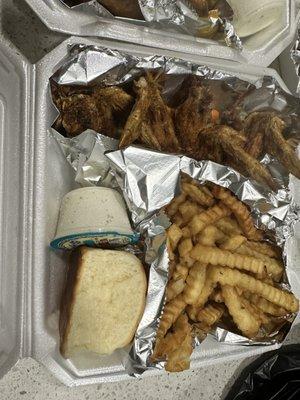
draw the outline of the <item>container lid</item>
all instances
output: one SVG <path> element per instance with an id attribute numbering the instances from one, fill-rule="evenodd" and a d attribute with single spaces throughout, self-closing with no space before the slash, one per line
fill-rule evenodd
<path id="1" fill-rule="evenodd" d="M 259 32 L 243 39 L 244 48 L 242 52 L 208 39 L 196 38 L 190 35 L 175 33 L 147 27 L 140 24 L 129 23 L 124 20 L 116 18 L 112 19 L 100 17 L 90 11 L 82 12 L 83 6 L 80 10 L 76 8 L 70 9 L 59 0 L 26 0 L 31 7 L 49 29 L 67 34 L 83 36 L 92 36 L 102 38 L 114 39 L 153 47 L 178 51 L 187 53 L 233 60 L 267 67 L 289 44 L 296 30 L 295 9 L 295 0 L 282 0 L 285 6 L 285 11 L 281 16 L 281 22 L 272 24 Z"/>
<path id="2" fill-rule="evenodd" d="M 25 216 L 28 202 L 27 183 L 29 177 L 27 169 L 29 153 L 29 126 L 28 121 L 29 101 L 30 79 L 32 71 L 31 67 L 12 45 L 7 43 L 3 35 L 0 40 L 0 173 L 0 294 L 0 377 L 5 374 L 18 359 L 27 345 L 23 339 L 23 328 L 26 317 L 24 313 L 26 300 L 24 290 L 29 270 L 25 263 L 29 262 L 29 257 L 24 257 L 26 249 L 26 242 L 29 238 Z"/>

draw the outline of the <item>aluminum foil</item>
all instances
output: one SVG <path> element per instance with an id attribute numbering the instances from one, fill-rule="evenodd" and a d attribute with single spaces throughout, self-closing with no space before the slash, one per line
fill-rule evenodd
<path id="1" fill-rule="evenodd" d="M 298 28 L 297 28 L 295 44 L 293 46 L 291 50 L 291 56 L 293 61 L 295 65 L 297 77 L 298 75 L 299 79 L 299 80 L 296 91 L 300 96 L 300 19 L 299 17 L 298 24 Z"/>
<path id="2" fill-rule="evenodd" d="M 200 30 L 203 29 L 212 29 L 218 26 L 225 33 L 217 36 L 222 38 L 217 40 L 225 41 L 228 46 L 242 50 L 242 43 L 235 31 L 234 27 L 231 22 L 233 14 L 228 12 L 228 8 L 231 10 L 226 0 L 218 0 L 218 6 L 221 10 L 221 14 L 224 9 L 227 11 L 224 16 L 216 17 L 201 18 L 188 0 L 139 0 L 139 4 L 144 21 L 118 17 L 130 23 L 136 23 L 154 28 L 172 32 L 185 33 L 196 36 L 202 36 Z M 97 15 L 106 18 L 115 18 L 105 7 L 100 4 L 102 0 L 78 1 L 76 6 L 71 0 L 59 0 L 69 7 L 85 13 Z"/>
<path id="3" fill-rule="evenodd" d="M 145 260 L 150 267 L 149 283 L 146 309 L 136 334 L 132 348 L 125 358 L 124 363 L 128 372 L 133 375 L 137 375 L 150 368 L 162 368 L 163 364 L 152 365 L 149 361 L 159 320 L 164 304 L 164 296 L 168 275 L 168 260 L 165 243 L 165 230 L 171 223 L 161 211 L 179 192 L 179 173 L 183 172 L 202 182 L 209 181 L 230 189 L 234 193 L 251 208 L 253 217 L 257 226 L 268 231 L 269 239 L 275 241 L 282 247 L 286 272 L 286 286 L 290 281 L 293 292 L 300 294 L 300 283 L 293 263 L 288 260 L 288 239 L 294 236 L 294 225 L 299 215 L 299 211 L 293 199 L 288 174 L 276 161 L 266 154 L 262 162 L 267 164 L 274 177 L 281 184 L 281 188 L 276 194 L 249 180 L 230 168 L 208 161 L 197 162 L 184 156 L 165 154 L 132 146 L 122 151 L 116 151 L 117 141 L 105 137 L 92 131 L 88 131 L 72 139 L 66 139 L 52 129 L 52 134 L 60 145 L 63 152 L 76 172 L 76 181 L 83 185 L 118 185 L 127 203 L 135 229 L 143 236 L 146 248 Z M 215 69 L 161 56 L 138 57 L 121 53 L 117 51 L 90 46 L 77 45 L 70 48 L 70 54 L 58 71 L 50 78 L 58 84 L 71 84 L 88 85 L 97 82 L 107 85 L 129 83 L 148 69 L 162 69 L 171 78 L 166 80 L 163 90 L 163 95 L 170 100 L 173 92 L 181 85 L 184 75 L 193 73 L 217 84 L 227 93 L 226 97 L 220 96 L 220 104 L 224 104 L 233 93 L 241 95 L 243 99 L 240 105 L 242 112 L 248 113 L 255 110 L 275 109 L 286 122 L 288 134 L 296 137 L 299 131 L 300 107 L 298 100 L 283 91 L 273 77 L 266 77 L 251 83 Z M 271 337 L 269 341 L 255 342 L 220 327 L 215 331 L 215 336 L 218 341 L 233 344 L 270 344 L 281 341 L 288 332 L 294 316 L 293 315 L 279 335 Z"/>

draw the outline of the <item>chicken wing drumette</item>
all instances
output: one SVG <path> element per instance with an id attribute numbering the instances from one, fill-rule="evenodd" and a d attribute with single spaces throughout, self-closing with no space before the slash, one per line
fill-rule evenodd
<path id="1" fill-rule="evenodd" d="M 117 137 L 117 132 L 115 118 L 119 112 L 129 108 L 133 98 L 121 88 L 113 86 L 114 87 L 94 87 L 89 93 L 77 94 L 75 89 L 62 89 L 55 94 L 54 98 L 54 102 L 60 112 L 60 115 L 54 126 L 57 129 L 63 128 L 67 135 L 71 137 L 78 135 L 88 128 L 111 137 Z M 65 96 L 66 93 L 71 93 Z"/>

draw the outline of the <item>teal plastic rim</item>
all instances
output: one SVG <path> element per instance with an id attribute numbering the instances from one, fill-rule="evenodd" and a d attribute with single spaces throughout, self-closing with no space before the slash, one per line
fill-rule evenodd
<path id="1" fill-rule="evenodd" d="M 69 235 L 57 238 L 51 241 L 50 245 L 54 250 L 63 249 L 72 249 L 84 245 L 92 247 L 93 246 L 98 245 L 102 238 L 106 237 L 108 241 L 111 240 L 113 245 L 120 245 L 133 244 L 139 241 L 140 236 L 138 233 L 128 234 L 122 234 L 122 233 L 107 231 L 109 232 L 89 232 L 78 234 Z M 119 238 L 119 243 L 117 242 Z"/>

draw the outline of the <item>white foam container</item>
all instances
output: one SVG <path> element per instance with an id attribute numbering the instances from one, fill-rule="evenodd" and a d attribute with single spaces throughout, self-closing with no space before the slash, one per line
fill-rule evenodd
<path id="1" fill-rule="evenodd" d="M 147 27 L 137 23 L 129 23 L 124 19 L 119 18 L 111 19 L 99 17 L 95 15 L 67 7 L 59 0 L 26 0 L 27 2 L 49 29 L 72 35 L 87 36 L 112 39 L 148 46 L 204 56 L 215 57 L 258 65 L 267 66 L 289 45 L 296 31 L 295 12 L 295 0 L 281 0 L 285 5 L 280 23 L 275 23 L 263 30 L 243 40 L 244 50 L 240 52 L 211 40 L 196 38 L 190 35 L 164 31 Z"/>
<path id="2" fill-rule="evenodd" d="M 54 236 L 62 197 L 74 187 L 73 171 L 66 163 L 64 167 L 58 162 L 56 153 L 50 149 L 50 143 L 47 131 L 53 121 L 56 112 L 50 98 L 49 77 L 56 71 L 61 60 L 66 56 L 68 45 L 76 43 L 84 43 L 116 48 L 122 51 L 138 55 L 163 54 L 167 56 L 180 57 L 193 62 L 214 67 L 253 82 L 263 75 L 272 75 L 285 88 L 283 81 L 273 69 L 241 65 L 233 62 L 153 49 L 129 44 L 72 37 L 68 39 L 33 66 L 15 50 L 13 46 L 2 37 L 0 41 L 0 120 L 1 124 L 0 137 L 1 184 L 0 197 L 1 217 L 0 230 L 1 259 L 0 266 L 0 375 L 4 374 L 19 358 L 30 356 L 42 363 L 64 384 L 71 386 L 122 380 L 128 378 L 118 357 L 112 356 L 100 359 L 99 357 L 71 361 L 63 360 L 58 351 L 57 330 L 53 329 L 54 315 L 58 308 L 65 272 L 65 262 L 63 254 L 50 250 L 49 243 Z M 233 359 L 242 359 L 276 349 L 278 345 L 249 347 L 224 345 L 209 338 L 193 352 L 191 369 Z M 298 282 L 300 274 L 293 274 L 293 279 Z M 144 376 L 164 372 L 147 372 Z M 299 243 L 292 247 L 300 249 Z"/>

